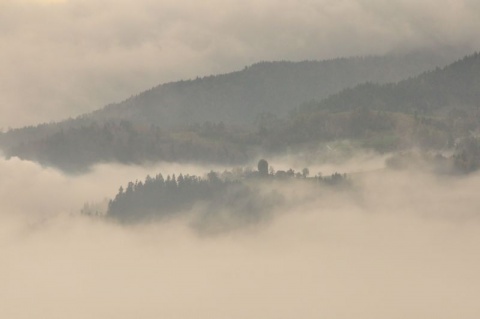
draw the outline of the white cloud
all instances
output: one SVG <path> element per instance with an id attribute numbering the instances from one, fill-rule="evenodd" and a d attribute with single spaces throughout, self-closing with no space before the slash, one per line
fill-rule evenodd
<path id="1" fill-rule="evenodd" d="M 152 168 L 101 166 L 88 175 L 67 177 L 56 171 L 42 168 L 32 163 L 14 159 L 0 162 L 0 248 L 2 255 L 0 266 L 0 317 L 11 318 L 110 318 L 159 318 L 242 318 L 253 316 L 262 318 L 325 317 L 370 319 L 398 317 L 429 318 L 477 318 L 480 287 L 478 248 L 480 240 L 477 189 L 480 182 L 479 174 L 461 178 L 441 178 L 418 172 L 378 172 L 356 177 L 354 190 L 338 193 L 325 190 L 319 193 L 295 187 L 296 204 L 278 213 L 272 223 L 265 226 L 212 237 L 198 237 L 182 219 L 164 224 L 124 227 L 61 213 L 76 212 L 83 201 L 112 196 L 119 185 L 153 172 L 205 171 L 205 168 L 167 166 Z"/>

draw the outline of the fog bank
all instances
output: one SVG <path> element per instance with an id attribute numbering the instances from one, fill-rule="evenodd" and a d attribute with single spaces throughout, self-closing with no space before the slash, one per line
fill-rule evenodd
<path id="1" fill-rule="evenodd" d="M 144 174 L 147 169 L 103 166 L 84 176 L 65 176 L 54 170 L 41 168 L 35 164 L 12 159 L 1 161 L 0 245 L 2 253 L 0 268 L 0 316 L 7 318 L 160 318 L 242 318 L 254 316 L 260 318 L 440 318 L 477 318 L 479 314 L 480 279 L 478 250 L 480 241 L 477 188 L 480 184 L 480 176 L 459 177 L 436 177 L 418 171 L 396 172 L 382 170 L 355 177 L 352 189 L 343 191 L 302 189 L 296 185 L 283 191 L 290 203 L 268 224 L 213 236 L 200 236 L 191 229 L 188 220 L 175 220 L 165 223 L 126 227 L 74 214 L 85 200 L 97 200 L 115 193 L 119 185 Z M 200 174 L 204 168 L 156 167 L 164 171 L 173 170 Z"/>

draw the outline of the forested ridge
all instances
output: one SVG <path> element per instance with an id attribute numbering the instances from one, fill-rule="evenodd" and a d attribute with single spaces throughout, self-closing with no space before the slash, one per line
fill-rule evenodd
<path id="1" fill-rule="evenodd" d="M 359 85 L 353 88 L 349 88 L 326 99 L 314 105 L 310 105 L 310 110 L 325 109 L 338 112 L 358 108 L 369 108 L 375 110 L 392 111 L 416 114 L 431 114 L 443 115 L 454 112 L 477 110 L 480 106 L 480 53 L 475 53 L 442 68 L 438 68 L 424 73 L 414 78 L 406 79 L 397 83 L 377 84 L 371 82 Z"/>
<path id="2" fill-rule="evenodd" d="M 110 105 L 88 116 L 98 119 L 120 119 L 158 125 L 167 128 L 205 122 L 223 122 L 227 125 L 247 126 L 252 127 L 258 115 L 264 113 L 272 113 L 283 118 L 295 107 L 305 102 L 313 100 L 320 101 L 345 89 L 368 81 L 374 83 L 387 83 L 396 82 L 448 63 L 440 54 L 429 54 L 421 52 L 403 55 L 338 58 L 329 60 L 292 62 L 285 61 L 257 63 L 242 70 L 226 74 L 201 77 L 195 79 L 159 85 L 120 103 Z"/>
<path id="3" fill-rule="evenodd" d="M 296 172 L 292 169 L 276 171 L 268 167 L 268 162 L 262 159 L 258 163 L 258 170 L 238 168 L 234 170 L 226 170 L 220 173 L 212 171 L 203 177 L 191 175 L 176 174 L 165 176 L 158 174 L 153 177 L 147 176 L 144 181 L 129 182 L 125 188 L 121 187 L 115 197 L 109 202 L 106 217 L 127 224 L 162 220 L 188 213 L 195 209 L 197 214 L 199 226 L 206 226 L 211 219 L 216 221 L 217 226 L 225 227 L 229 225 L 218 225 L 218 221 L 230 222 L 235 220 L 234 225 L 246 225 L 268 219 L 270 210 L 285 203 L 284 196 L 273 188 L 265 188 L 266 185 L 274 183 L 280 184 L 285 183 L 289 185 L 293 182 L 308 183 L 308 187 L 318 186 L 318 192 L 322 191 L 321 186 L 349 186 L 349 181 L 346 174 L 335 173 L 329 176 L 317 175 L 310 177 L 308 168 L 304 168 L 301 172 Z M 84 209 L 84 213 L 89 213 L 88 209 Z"/>
<path id="4" fill-rule="evenodd" d="M 45 165 L 58 167 L 69 172 L 81 172 L 86 170 L 95 163 L 116 162 L 127 164 L 138 164 L 161 161 L 176 162 L 189 162 L 235 164 L 243 163 L 251 157 L 252 150 L 248 148 L 250 138 L 240 131 L 231 129 L 227 130 L 223 124 L 205 123 L 201 125 L 182 130 L 166 131 L 161 129 L 157 126 L 140 124 L 127 121 L 111 121 L 101 123 L 93 122 L 73 128 L 63 129 L 41 138 L 35 139 L 5 147 L 7 155 L 13 155 L 23 158 L 37 161 Z"/>
<path id="5" fill-rule="evenodd" d="M 241 126 L 223 122 L 207 121 L 188 124 L 175 128 L 148 123 L 135 117 L 120 119 L 114 116 L 100 120 L 90 116 L 84 116 L 58 123 L 12 130 L 0 135 L 0 144 L 6 156 L 17 156 L 70 172 L 79 172 L 87 170 L 94 164 L 104 162 L 118 162 L 128 164 L 138 164 L 161 161 L 217 163 L 233 165 L 244 164 L 261 154 L 272 155 L 303 151 L 315 153 L 326 144 L 334 141 L 349 140 L 354 147 L 383 152 L 402 151 L 414 148 L 439 152 L 446 151 L 455 152 L 455 163 L 465 171 L 473 171 L 480 159 L 473 155 L 480 124 L 480 56 L 477 52 L 443 68 L 438 68 L 396 83 L 382 84 L 367 83 L 346 89 L 321 101 L 307 100 L 300 105 L 290 105 L 290 114 L 282 116 L 280 112 L 259 112 L 249 125 Z M 276 63 L 263 63 L 251 67 L 269 71 L 270 76 L 275 71 L 282 75 L 285 69 L 307 68 L 310 64 L 280 62 Z M 373 58 L 361 60 L 349 59 L 328 61 L 320 65 L 324 68 L 329 65 L 333 74 L 343 64 L 363 65 L 361 61 L 379 61 Z M 194 81 L 218 81 L 240 89 L 229 78 L 241 75 L 230 74 L 208 79 L 201 79 L 179 85 L 194 86 Z M 198 107 L 204 115 L 214 119 L 217 111 L 202 108 L 200 103 Z M 237 111 L 252 114 L 246 105 L 242 109 L 239 105 Z M 278 97 L 275 92 L 266 90 L 274 102 Z M 121 107 L 110 106 L 109 111 L 117 110 L 122 114 Z M 282 80 L 296 82 L 296 77 L 287 77 Z M 147 114 L 153 122 L 160 117 Z M 139 106 L 136 111 L 143 112 L 143 107 Z M 297 93 L 302 92 L 300 84 Z"/>

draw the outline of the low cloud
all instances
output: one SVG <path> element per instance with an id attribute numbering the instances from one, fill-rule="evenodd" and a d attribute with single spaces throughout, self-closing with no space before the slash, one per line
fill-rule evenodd
<path id="1" fill-rule="evenodd" d="M 480 281 L 478 251 L 480 239 L 477 190 L 480 185 L 480 176 L 454 177 L 438 177 L 419 171 L 395 171 L 381 170 L 352 177 L 353 188 L 341 191 L 305 188 L 295 184 L 282 191 L 290 204 L 275 213 L 276 217 L 268 224 L 213 236 L 200 236 L 190 228 L 189 221 L 180 219 L 162 223 L 126 227 L 77 215 L 82 202 L 112 197 L 119 185 L 136 178 L 141 179 L 148 173 L 180 171 L 201 174 L 211 168 L 200 167 L 160 166 L 149 168 L 100 166 L 86 176 L 68 176 L 32 163 L 13 159 L 0 161 L 1 182 L 0 247 L 2 254 L 0 269 L 0 316 L 8 318 L 46 317 L 51 318 L 132 318 L 207 318 L 218 317 L 241 318 L 252 316 L 263 318 L 381 318 L 392 317 L 477 318 Z"/>
<path id="2" fill-rule="evenodd" d="M 2 74 L 0 85 L 0 108 L 3 114 L 0 127 L 18 126 L 61 119 L 97 109 L 108 103 L 119 101 L 159 83 L 241 69 L 246 65 L 263 60 L 296 60 L 333 58 L 339 56 L 378 54 L 432 48 L 456 47 L 455 58 L 478 48 L 479 6 L 475 1 L 391 1 L 387 2 L 354 0 L 340 1 L 323 0 L 319 1 L 218 1 L 143 1 L 111 0 L 19 1 L 1 0 L 0 5 L 0 67 Z"/>

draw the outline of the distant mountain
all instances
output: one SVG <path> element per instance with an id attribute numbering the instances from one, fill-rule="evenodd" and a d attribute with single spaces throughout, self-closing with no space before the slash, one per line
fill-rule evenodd
<path id="1" fill-rule="evenodd" d="M 480 110 L 480 53 L 475 53 L 445 67 L 426 72 L 418 76 L 395 83 L 381 84 L 367 83 L 359 85 L 354 88 L 348 88 L 318 103 L 311 103 L 306 109 L 317 110 L 322 109 L 337 112 L 361 108 L 409 113 L 435 115 L 445 115 L 449 112 L 456 111 L 462 113 Z"/>
<path id="2" fill-rule="evenodd" d="M 260 113 L 272 113 L 283 117 L 293 108 L 311 100 L 322 100 L 342 90 L 365 82 L 384 83 L 396 82 L 448 63 L 442 55 L 417 53 L 403 56 L 365 57 L 341 58 L 322 61 L 286 62 L 261 62 L 248 67 L 241 71 L 160 85 L 120 103 L 110 105 L 87 116 L 97 119 L 123 119 L 138 122 L 158 125 L 164 128 L 206 122 L 223 122 L 228 125 L 252 125 Z"/>
<path id="3" fill-rule="evenodd" d="M 74 125 L 50 132 L 50 126 L 41 127 L 38 135 L 27 138 L 25 133 L 20 139 L 14 132 L 0 135 L 0 143 L 6 157 L 15 156 L 21 158 L 35 161 L 47 166 L 53 166 L 72 173 L 84 172 L 96 163 L 115 162 L 126 164 L 140 164 L 160 161 L 235 164 L 243 163 L 251 158 L 254 141 L 246 134 L 220 124 L 207 123 L 184 130 L 163 131 L 156 126 L 139 124 L 128 121 L 96 123 L 84 121 L 80 123 L 76 121 Z M 32 128 L 27 133 L 31 133 L 36 130 Z M 19 134 L 24 132 L 20 129 Z"/>
<path id="4" fill-rule="evenodd" d="M 297 145 L 305 143 L 343 139 L 363 140 L 365 144 L 381 150 L 393 150 L 403 147 L 417 146 L 436 149 L 454 146 L 456 139 L 477 135 L 480 129 L 480 53 L 475 53 L 445 67 L 426 72 L 416 77 L 401 81 L 397 83 L 381 84 L 368 83 L 349 88 L 322 101 L 305 104 L 280 125 L 266 125 L 264 144 L 273 149 L 281 149 L 282 145 Z"/>
<path id="5" fill-rule="evenodd" d="M 474 54 L 444 68 L 439 68 L 405 80 L 384 84 L 388 80 L 395 81 L 418 72 L 428 64 L 422 56 L 349 58 L 318 62 L 263 62 L 234 73 L 161 85 L 126 101 L 80 117 L 61 122 L 17 129 L 0 134 L 0 144 L 6 156 L 17 156 L 71 172 L 82 171 L 99 162 L 139 163 L 161 161 L 195 161 L 238 164 L 253 158 L 260 152 L 278 152 L 339 139 L 360 140 L 362 146 L 382 151 L 388 151 L 413 145 L 418 142 L 420 146 L 438 148 L 452 145 L 455 138 L 462 137 L 479 126 L 478 114 L 474 112 L 478 107 L 480 83 L 479 54 Z M 367 80 L 379 82 L 359 84 Z"/>

